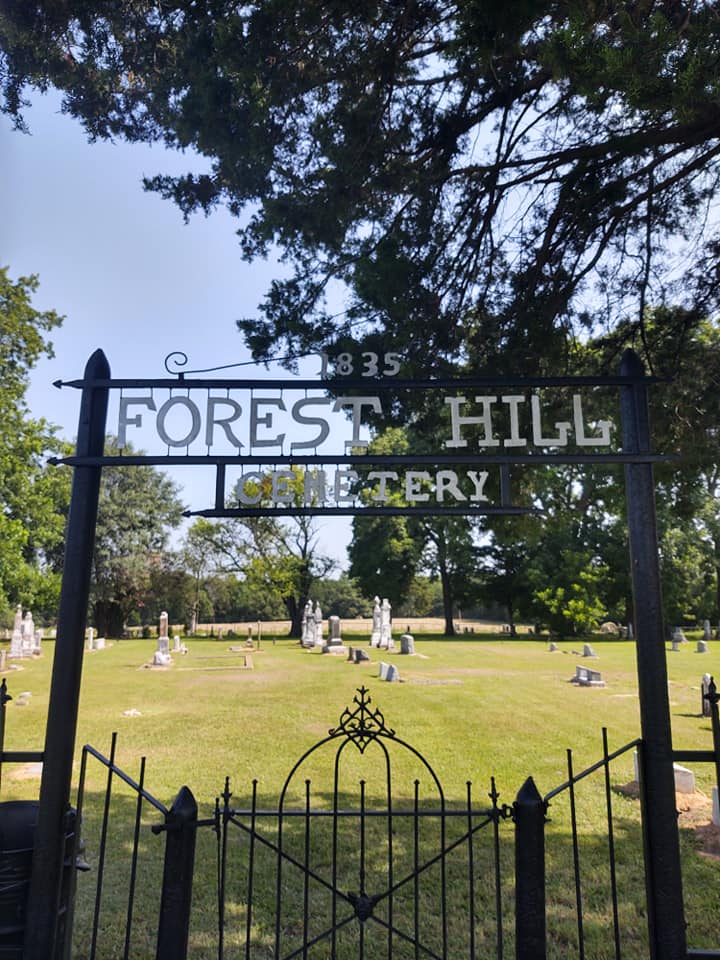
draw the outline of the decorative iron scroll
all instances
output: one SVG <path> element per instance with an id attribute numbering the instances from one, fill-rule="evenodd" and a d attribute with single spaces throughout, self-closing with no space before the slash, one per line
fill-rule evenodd
<path id="1" fill-rule="evenodd" d="M 340 717 L 339 726 L 329 730 L 329 736 L 334 737 L 344 736 L 353 742 L 362 755 L 370 742 L 381 737 L 394 738 L 396 734 L 394 730 L 386 726 L 383 714 L 379 708 L 369 709 L 372 701 L 368 689 L 363 686 L 358 689 L 353 701 L 356 706 L 354 710 L 346 706 Z"/>

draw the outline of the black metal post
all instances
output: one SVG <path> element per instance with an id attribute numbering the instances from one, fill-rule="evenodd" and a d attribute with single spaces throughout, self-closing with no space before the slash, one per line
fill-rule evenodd
<path id="1" fill-rule="evenodd" d="M 185 960 L 187 955 L 198 808 L 193 794 L 187 786 L 182 786 L 167 816 L 166 823 L 158 829 L 167 831 L 162 893 L 159 919 L 156 960 Z"/>
<path id="2" fill-rule="evenodd" d="M 23 955 L 24 960 L 47 960 L 55 956 L 59 905 L 62 880 L 67 809 L 69 804 L 91 570 L 101 473 L 100 466 L 75 467 L 66 539 L 63 573 L 47 723 L 38 821 L 35 836 Z M 76 449 L 78 456 L 102 456 L 104 445 L 108 389 L 88 385 L 83 388 Z M 84 375 L 86 381 L 110 378 L 109 366 L 103 351 L 97 350 L 88 360 Z"/>
<path id="3" fill-rule="evenodd" d="M 625 464 L 625 482 L 634 612 L 641 727 L 643 746 L 643 826 L 651 960 L 677 960 L 687 954 L 678 829 L 675 798 L 671 730 L 652 462 Z M 635 352 L 627 349 L 622 357 L 620 375 L 638 377 L 638 382 L 621 388 L 621 410 L 624 453 L 650 454 L 649 416 L 643 364 Z"/>
<path id="4" fill-rule="evenodd" d="M 544 827 L 545 823 L 545 805 L 531 776 L 522 785 L 513 806 L 513 817 L 515 824 L 515 877 L 516 899 L 515 908 L 516 960 L 543 960 L 546 956 L 545 873 Z"/>

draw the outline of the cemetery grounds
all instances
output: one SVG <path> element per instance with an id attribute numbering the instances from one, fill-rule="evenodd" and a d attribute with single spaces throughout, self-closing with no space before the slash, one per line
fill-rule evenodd
<path id="1" fill-rule="evenodd" d="M 107 757 L 113 732 L 117 732 L 115 763 L 136 780 L 145 756 L 144 788 L 169 807 L 181 786 L 187 783 L 198 802 L 200 819 L 213 817 L 215 798 L 228 789 L 236 806 L 247 806 L 255 779 L 259 806 L 272 807 L 289 771 L 304 752 L 328 735 L 363 684 L 389 727 L 421 753 L 441 780 L 447 804 L 463 806 L 471 780 L 474 802 L 482 805 L 495 783 L 500 804 L 511 804 L 529 775 L 544 796 L 568 780 L 568 761 L 577 774 L 603 757 L 602 728 L 611 752 L 640 736 L 634 642 L 589 637 L 598 659 L 583 659 L 583 640 L 561 641 L 551 654 L 547 640 L 478 633 L 451 639 L 415 633 L 415 656 L 399 656 L 399 628 L 394 626 L 396 651 L 369 649 L 368 634 L 342 636 L 346 644 L 366 648 L 373 661 L 360 664 L 302 649 L 297 642 L 265 632 L 252 654 L 253 670 L 243 667 L 244 639 L 183 639 L 189 651 L 166 668 L 151 668 L 155 639 L 110 641 L 106 649 L 85 652 L 75 782 L 82 745 L 89 744 Z M 696 949 L 716 947 L 720 897 L 720 843 L 711 823 L 712 766 L 695 766 L 696 794 L 678 796 L 688 943 Z M 633 786 L 633 755 L 629 750 L 611 765 L 615 857 L 624 958 L 647 956 L 639 806 Z M 585 956 L 602 958 L 615 956 L 607 931 L 609 908 L 604 891 L 607 868 L 606 786 L 602 776 L 590 776 L 575 788 L 584 896 Z M 574 856 L 566 796 L 551 800 L 546 838 L 549 957 L 575 956 L 577 915 L 573 881 Z M 700 681 L 704 672 L 720 676 L 720 643 L 711 641 L 707 655 L 696 654 L 696 636 L 690 631 L 687 644 L 667 657 L 674 748 L 711 749 L 710 719 L 701 716 Z M 5 750 L 42 749 L 54 643 L 44 641 L 42 657 L 17 662 L 5 675 L 12 700 L 7 707 Z M 107 775 L 102 765 L 88 765 L 82 833 L 90 872 L 79 873 L 73 960 L 89 957 L 96 889 L 99 834 Z M 131 957 L 153 956 L 164 840 L 149 829 L 160 817 L 147 805 L 143 810 Z M 217 957 L 217 838 L 212 829 L 198 830 L 189 958 L 207 960 Z M 96 935 L 98 957 L 122 956 L 128 865 L 109 853 L 103 878 L 102 912 Z M 495 955 L 494 899 L 492 868 L 479 857 L 476 870 L 487 871 L 487 889 L 476 908 L 478 955 Z M 40 785 L 37 764 L 4 765 L 1 799 L 36 799 Z M 113 788 L 111 828 L 114 850 L 130 844 L 136 799 L 122 784 Z M 512 956 L 512 824 L 500 831 L 506 956 Z M 243 922 L 243 898 L 230 895 L 226 903 L 225 958 L 242 956 L 232 926 Z M 415 769 L 401 760 L 393 770 L 393 803 L 411 802 Z M 579 663 L 601 671 L 606 687 L 585 689 L 569 682 Z M 322 798 L 332 772 L 319 765 L 312 772 L 313 797 Z M 383 683 L 377 677 L 381 659 L 398 665 L 401 683 Z M 290 909 L 303 910 L 296 890 L 284 891 Z M 432 887 L 424 892 L 428 910 L 434 910 Z M 251 955 L 272 957 L 270 937 L 266 950 Z M 302 804 L 301 783 L 292 801 Z M 484 928 L 483 905 L 487 906 L 488 930 Z M 315 843 L 328 842 L 319 831 Z"/>

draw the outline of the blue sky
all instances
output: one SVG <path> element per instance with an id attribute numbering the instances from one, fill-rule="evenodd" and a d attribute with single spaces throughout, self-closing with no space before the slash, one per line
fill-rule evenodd
<path id="1" fill-rule="evenodd" d="M 26 116 L 31 134 L 15 132 L 6 117 L 0 117 L 0 154 L 3 160 L 0 181 L 0 263 L 9 267 L 11 277 L 38 273 L 41 284 L 33 305 L 41 309 L 53 308 L 66 317 L 62 327 L 53 336 L 56 357 L 41 362 L 32 374 L 28 397 L 32 413 L 58 424 L 64 437 L 75 436 L 80 395 L 72 389 L 56 390 L 52 381 L 79 377 L 88 358 L 98 346 L 105 351 L 114 377 L 165 377 L 164 357 L 173 350 L 187 353 L 191 369 L 250 359 L 234 323 L 239 317 L 253 314 L 272 278 L 281 274 L 277 262 L 243 263 L 235 233 L 237 222 L 223 211 L 193 218 L 187 225 L 174 204 L 142 190 L 141 176 L 203 167 L 200 159 L 144 145 L 88 143 L 79 123 L 61 113 L 57 95 L 36 97 Z M 197 508 L 211 505 L 213 478 L 203 469 L 184 468 L 173 474 L 183 487 L 185 503 Z M 322 520 L 322 542 L 329 553 L 344 563 L 349 524 L 345 521 Z"/>

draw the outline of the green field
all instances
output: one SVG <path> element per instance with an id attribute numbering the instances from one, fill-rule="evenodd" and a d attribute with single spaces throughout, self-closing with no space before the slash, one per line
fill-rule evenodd
<path id="1" fill-rule="evenodd" d="M 187 783 L 198 801 L 201 817 L 210 817 L 228 776 L 235 806 L 246 806 L 254 778 L 263 803 L 272 804 L 295 761 L 333 728 L 361 685 L 367 686 L 388 727 L 422 754 L 441 780 L 448 803 L 463 804 L 471 780 L 477 804 L 484 805 L 494 776 L 501 802 L 511 804 L 524 780 L 531 775 L 543 796 L 567 779 L 567 747 L 576 773 L 602 757 L 602 727 L 607 728 L 610 752 L 640 735 L 634 643 L 593 639 L 598 660 L 582 660 L 582 642 L 562 642 L 559 652 L 549 653 L 547 641 L 492 638 L 453 640 L 416 636 L 416 656 L 370 651 L 374 662 L 358 665 L 300 648 L 296 642 L 266 637 L 253 653 L 253 670 L 244 669 L 235 641 L 188 640 L 189 651 L 167 668 L 149 668 L 155 640 L 121 641 L 104 650 L 85 653 L 77 747 L 89 743 L 107 755 L 113 730 L 118 733 L 116 763 L 137 780 L 141 756 L 147 757 L 146 789 L 169 807 L 180 786 Z M 720 674 L 720 645 L 712 644 L 709 655 L 697 655 L 693 638 L 677 653 L 667 653 L 674 745 L 678 748 L 710 749 L 710 720 L 700 717 L 700 682 L 703 672 Z M 5 674 L 13 700 L 7 707 L 5 749 L 41 749 L 46 715 L 53 645 L 46 642 L 43 656 Z M 720 908 L 720 863 L 702 854 L 698 834 L 681 820 L 686 910 L 692 947 L 718 947 L 715 920 Z M 625 956 L 643 956 L 645 927 L 641 868 L 638 863 L 639 802 L 613 792 L 622 918 L 630 932 Z M 558 798 L 548 812 L 549 899 L 548 930 L 557 956 L 569 955 L 575 927 L 566 799 Z M 214 957 L 214 835 L 208 829 L 199 839 L 191 957 Z M 600 775 L 578 787 L 579 832 L 589 851 L 583 862 L 584 882 L 604 871 L 604 784 Z M 40 779 L 33 766 L 7 767 L 3 770 L 2 799 L 36 798 Z M 102 767 L 90 766 L 84 828 L 91 865 L 97 853 L 93 832 L 105 779 Z M 589 956 L 613 956 L 603 928 L 608 908 L 590 899 L 585 906 Z M 694 767 L 698 791 L 695 820 L 708 822 L 714 770 L 709 765 Z M 399 802 L 410 801 L 417 767 L 400 759 L 393 768 L 393 797 Z M 606 688 L 581 688 L 568 682 L 579 663 L 601 670 Z M 94 879 L 90 872 L 79 879 L 78 928 L 88 924 Z M 123 866 L 109 866 L 106 894 L 109 916 L 105 937 L 115 921 L 112 887 L 125 888 Z M 612 786 L 623 786 L 634 778 L 631 751 L 612 764 Z M 331 759 L 314 761 L 310 777 L 319 796 L 330 782 Z M 377 677 L 379 659 L 391 660 L 399 667 L 402 683 L 384 684 Z M 133 798 L 121 789 L 113 801 L 126 820 L 133 818 Z M 146 831 L 145 852 L 161 849 L 162 841 Z M 142 879 L 150 890 L 154 866 L 145 866 Z M 242 915 L 242 903 L 230 904 L 229 919 Z M 367 646 L 367 637 L 345 637 L 345 643 Z M 299 800 L 303 785 L 292 784 L 289 796 Z M 146 812 L 146 823 L 159 822 L 156 813 Z M 226 956 L 235 956 L 230 936 Z M 369 801 L 376 789 L 368 778 Z M 509 843 L 513 828 L 503 827 Z"/>

